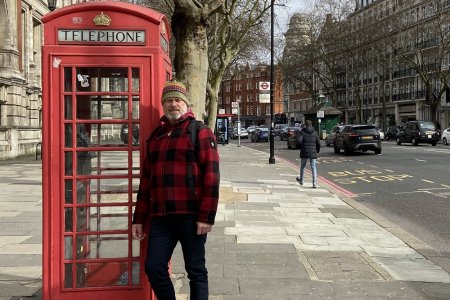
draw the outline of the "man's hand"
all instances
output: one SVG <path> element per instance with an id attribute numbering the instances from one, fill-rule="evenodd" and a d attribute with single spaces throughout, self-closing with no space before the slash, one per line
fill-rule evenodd
<path id="1" fill-rule="evenodd" d="M 212 225 L 207 223 L 200 222 L 196 222 L 197 224 L 197 235 L 202 235 L 206 234 L 211 231 L 212 227 Z"/>
<path id="2" fill-rule="evenodd" d="M 145 237 L 145 233 L 143 231 L 143 225 L 141 224 L 133 224 L 132 227 L 132 237 L 137 240 L 142 241 Z"/>

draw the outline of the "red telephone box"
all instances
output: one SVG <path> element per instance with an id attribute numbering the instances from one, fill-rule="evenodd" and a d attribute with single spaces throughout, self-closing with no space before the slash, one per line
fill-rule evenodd
<path id="1" fill-rule="evenodd" d="M 145 7 L 122 2 L 102 2 L 81 3 L 56 10 L 43 18 L 45 39 L 43 50 L 43 280 L 43 298 L 71 300 L 86 299 L 112 300 L 117 299 L 152 299 L 149 285 L 143 267 L 145 245 L 132 239 L 130 228 L 139 180 L 146 138 L 157 124 L 162 113 L 160 101 L 163 84 L 172 76 L 168 48 L 170 35 L 167 17 Z"/>

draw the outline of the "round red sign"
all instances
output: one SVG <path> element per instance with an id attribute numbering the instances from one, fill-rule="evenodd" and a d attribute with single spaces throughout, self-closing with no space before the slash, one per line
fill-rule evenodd
<path id="1" fill-rule="evenodd" d="M 261 82 L 261 88 L 265 90 L 269 88 L 269 84 L 267 82 L 263 82 L 262 84 Z"/>

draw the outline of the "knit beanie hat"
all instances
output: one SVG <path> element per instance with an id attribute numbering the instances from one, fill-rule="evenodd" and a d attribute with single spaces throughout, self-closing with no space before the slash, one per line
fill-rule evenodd
<path id="1" fill-rule="evenodd" d="M 183 83 L 173 79 L 173 80 L 166 82 L 163 89 L 161 102 L 162 104 L 169 98 L 178 98 L 182 100 L 189 106 L 190 106 L 189 93 L 186 87 Z"/>

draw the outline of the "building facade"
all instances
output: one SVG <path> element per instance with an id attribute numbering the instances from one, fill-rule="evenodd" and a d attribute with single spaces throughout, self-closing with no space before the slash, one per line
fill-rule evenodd
<path id="1" fill-rule="evenodd" d="M 43 27 L 40 20 L 43 15 L 48 12 L 47 3 L 41 0 L 0 0 L 0 50 L 0 159 L 6 159 L 34 153 L 36 146 L 41 140 L 41 111 L 42 107 L 41 84 L 41 47 L 43 39 Z"/>
<path id="2" fill-rule="evenodd" d="M 344 113 L 341 121 L 345 123 L 369 123 L 384 127 L 390 125 L 400 125 L 410 120 L 423 120 L 434 121 L 442 130 L 450 125 L 450 78 L 449 74 L 450 48 L 449 24 L 450 14 L 450 1 L 444 0 L 375 0 L 371 1 L 355 0 L 355 11 L 343 21 L 336 21 L 327 16 L 319 39 L 314 45 L 316 53 L 327 53 L 321 56 L 322 62 L 315 62 L 318 71 L 311 75 L 312 94 L 317 93 L 324 94 L 328 101 Z M 297 109 L 294 103 L 302 97 L 300 92 L 289 94 L 289 106 Z M 306 51 L 309 44 L 297 43 L 297 52 Z M 295 114 L 301 114 L 309 101 L 306 94 L 302 101 L 306 103 Z M 309 71 L 300 67 L 297 73 Z M 318 73 L 324 76 L 318 81 Z"/>
<path id="3" fill-rule="evenodd" d="M 248 65 L 244 66 L 237 66 L 230 72 L 224 76 L 219 93 L 218 108 L 220 113 L 234 116 L 230 119 L 234 124 L 238 119 L 238 113 L 242 126 L 247 127 L 251 125 L 265 125 L 270 126 L 271 112 L 271 107 L 270 103 L 261 103 L 260 98 L 260 91 L 259 86 L 260 82 L 270 82 L 270 65 L 261 65 L 253 66 Z M 280 117 L 284 111 L 283 106 L 283 93 L 280 72 L 276 71 L 274 82 L 274 123 L 282 122 Z M 239 112 L 236 106 L 236 103 L 239 103 Z"/>

